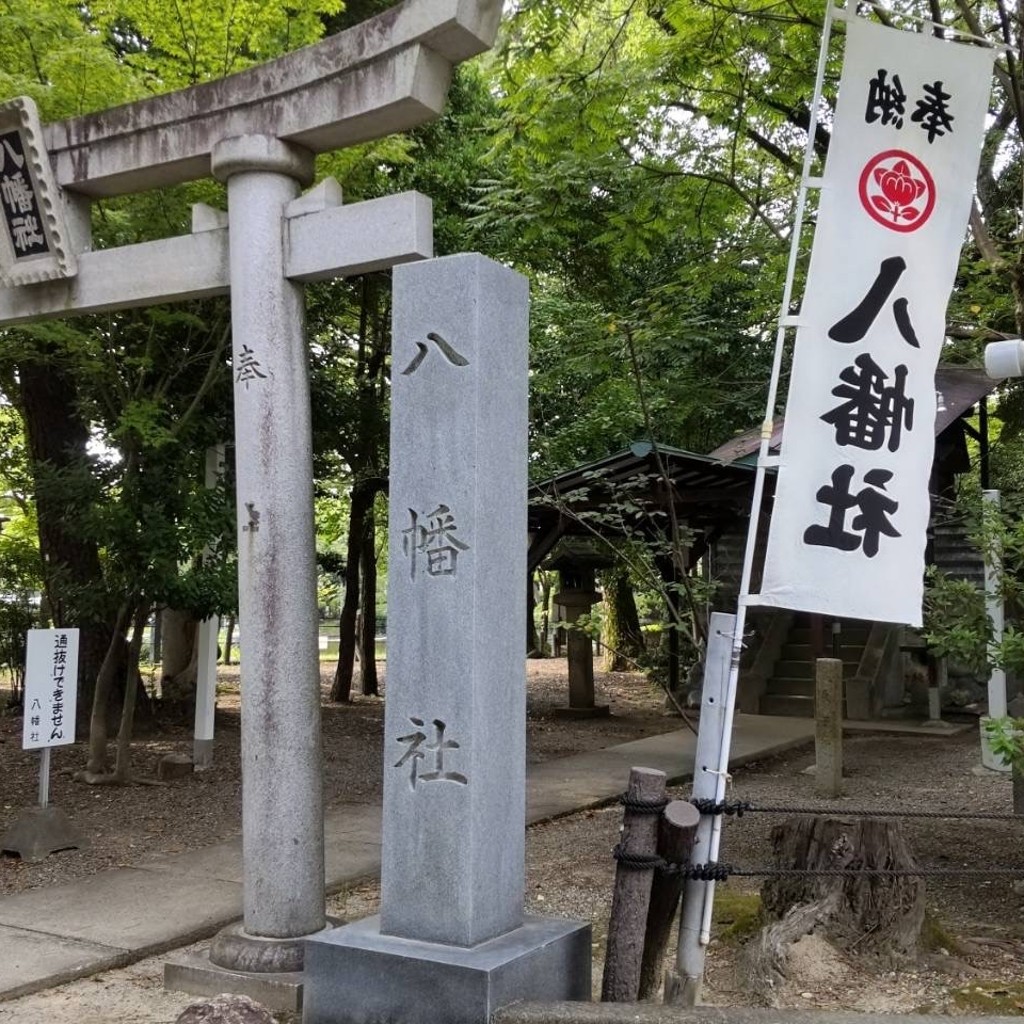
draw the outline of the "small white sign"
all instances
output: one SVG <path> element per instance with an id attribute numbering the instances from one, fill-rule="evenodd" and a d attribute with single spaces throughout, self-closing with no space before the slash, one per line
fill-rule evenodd
<path id="1" fill-rule="evenodd" d="M 79 629 L 37 629 L 28 631 L 24 701 L 23 750 L 74 744 L 78 669 Z"/>

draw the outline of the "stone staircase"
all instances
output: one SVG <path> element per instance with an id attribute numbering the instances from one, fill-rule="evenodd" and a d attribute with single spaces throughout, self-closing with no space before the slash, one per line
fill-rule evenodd
<path id="1" fill-rule="evenodd" d="M 815 658 L 812 646 L 810 615 L 796 612 L 787 638 L 759 704 L 760 714 L 811 718 L 814 714 Z M 842 620 L 840 655 L 844 664 L 844 679 L 852 678 L 857 672 L 868 636 L 870 623 L 851 620 Z M 826 619 L 823 629 L 824 655 L 831 657 L 832 647 L 831 622 Z"/>
<path id="2" fill-rule="evenodd" d="M 963 579 L 972 583 L 978 590 L 983 591 L 985 583 L 985 569 L 982 554 L 969 538 L 964 523 L 954 520 L 942 522 L 934 522 L 930 532 L 932 544 L 931 557 L 933 563 L 943 572 L 954 579 Z"/>

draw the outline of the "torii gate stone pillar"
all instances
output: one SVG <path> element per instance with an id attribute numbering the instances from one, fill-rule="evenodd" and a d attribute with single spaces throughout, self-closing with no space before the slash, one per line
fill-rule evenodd
<path id="1" fill-rule="evenodd" d="M 248 135 L 217 142 L 212 151 L 212 174 L 227 183 L 230 232 L 229 254 L 234 372 L 234 412 L 239 565 L 239 615 L 243 633 L 242 676 L 242 726 L 244 923 L 221 932 L 210 949 L 210 960 L 219 967 L 250 971 L 296 971 L 302 968 L 302 938 L 325 928 L 319 658 L 317 641 L 316 590 L 310 396 L 304 326 L 303 288 L 286 277 L 281 228 L 287 206 L 313 178 L 313 154 L 269 136 Z"/>
<path id="2" fill-rule="evenodd" d="M 443 110 L 454 65 L 492 46 L 501 14 L 501 0 L 406 0 L 368 22 L 270 63 L 203 85 L 87 116 L 42 126 L 29 99 L 0 104 L 0 148 L 11 157 L 0 165 L 0 326 L 231 293 L 234 361 L 242 693 L 244 921 L 215 939 L 210 959 L 236 975 L 210 983 L 213 991 L 238 990 L 240 974 L 301 970 L 304 941 L 325 927 L 318 654 L 317 649 L 310 418 L 302 295 L 303 282 L 362 273 L 432 256 L 430 201 L 412 192 L 344 207 L 336 183 L 327 182 L 305 197 L 298 194 L 312 179 L 314 154 L 385 136 L 432 119 Z M 229 215 L 197 206 L 191 235 L 93 252 L 88 228 L 90 200 L 158 188 L 212 175 L 227 183 Z"/>

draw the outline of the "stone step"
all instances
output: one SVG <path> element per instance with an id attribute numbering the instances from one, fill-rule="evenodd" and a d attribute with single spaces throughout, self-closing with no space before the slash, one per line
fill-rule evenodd
<path id="1" fill-rule="evenodd" d="M 772 678 L 813 679 L 815 675 L 815 662 L 808 659 L 793 660 L 785 659 L 776 663 Z M 855 675 L 860 661 L 844 661 L 843 677 L 850 677 Z"/>
<path id="2" fill-rule="evenodd" d="M 772 715 L 807 718 L 814 718 L 814 696 L 790 695 L 766 695 L 760 697 L 759 708 L 760 713 L 764 715 Z"/>
<path id="3" fill-rule="evenodd" d="M 801 677 L 774 677 L 767 682 L 767 689 L 763 696 L 796 696 L 813 698 L 814 694 L 815 684 L 813 679 Z"/>
<path id="4" fill-rule="evenodd" d="M 869 633 L 869 626 L 859 625 L 844 626 L 840 634 L 843 644 L 863 646 L 867 641 Z M 796 626 L 789 630 L 788 639 L 789 643 L 810 644 L 812 640 L 812 632 L 810 627 Z M 826 628 L 821 631 L 821 636 L 827 648 L 831 645 L 832 630 Z"/>
<path id="5" fill-rule="evenodd" d="M 801 644 L 787 643 L 781 648 L 780 661 L 786 661 L 801 662 L 809 664 L 815 661 L 810 644 Z M 840 650 L 841 659 L 847 664 L 858 665 L 863 652 L 863 645 L 841 645 Z M 824 656 L 831 657 L 831 645 L 827 644 Z"/>

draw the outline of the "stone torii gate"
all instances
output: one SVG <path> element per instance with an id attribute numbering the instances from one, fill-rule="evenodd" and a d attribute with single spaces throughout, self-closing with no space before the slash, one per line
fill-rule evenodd
<path id="1" fill-rule="evenodd" d="M 313 181 L 314 154 L 404 131 L 441 113 L 455 64 L 491 47 L 501 16 L 501 0 L 407 0 L 370 21 L 267 64 L 218 81 L 42 127 L 30 100 L 15 100 L 0 109 L 0 144 L 10 157 L 0 172 L 20 188 L 19 203 L 1 203 L 0 248 L 0 326 L 231 293 L 233 345 L 240 615 L 246 650 L 242 665 L 244 922 L 215 938 L 210 959 L 221 968 L 251 972 L 301 970 L 304 938 L 324 930 L 324 858 L 310 411 L 302 283 L 361 273 L 432 256 L 431 206 L 427 198 L 412 192 L 344 207 L 337 184 L 329 181 L 303 197 L 299 190 Z M 101 251 L 90 249 L 90 201 L 211 176 L 227 184 L 228 215 L 197 206 L 191 235 Z"/>

